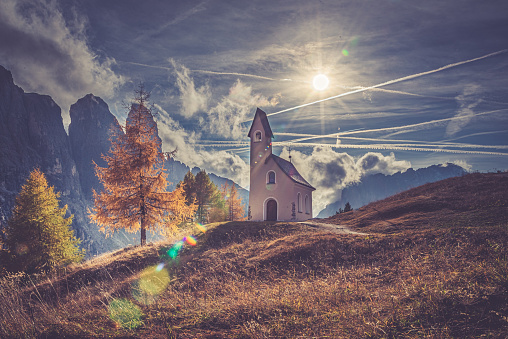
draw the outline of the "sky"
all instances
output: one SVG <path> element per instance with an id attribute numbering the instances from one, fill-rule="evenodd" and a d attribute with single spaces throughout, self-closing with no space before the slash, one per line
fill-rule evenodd
<path id="1" fill-rule="evenodd" d="M 249 184 L 248 131 L 257 106 L 266 112 L 274 134 L 273 152 L 287 159 L 289 155 L 302 175 L 316 188 L 313 207 L 315 213 L 340 196 L 340 189 L 372 173 L 388 174 L 445 163 L 456 163 L 471 171 L 508 170 L 508 1 L 448 0 L 263 1 L 249 0 L 224 1 L 38 0 L 0 0 L 0 64 L 12 72 L 15 83 L 26 91 L 49 95 L 61 106 L 64 124 L 69 125 L 69 106 L 90 92 L 104 99 L 121 123 L 126 117 L 125 103 L 131 100 L 138 85 L 143 83 L 156 109 L 159 131 L 165 150 L 178 149 L 176 160 L 233 179 L 247 189 Z M 324 91 L 313 88 L 313 76 L 325 74 L 330 83 Z"/>

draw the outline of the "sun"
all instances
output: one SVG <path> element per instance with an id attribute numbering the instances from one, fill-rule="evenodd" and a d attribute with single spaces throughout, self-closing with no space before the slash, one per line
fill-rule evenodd
<path id="1" fill-rule="evenodd" d="M 329 83 L 329 80 L 327 76 L 323 74 L 319 74 L 313 77 L 313 86 L 316 90 L 320 91 L 324 90 L 328 87 Z"/>

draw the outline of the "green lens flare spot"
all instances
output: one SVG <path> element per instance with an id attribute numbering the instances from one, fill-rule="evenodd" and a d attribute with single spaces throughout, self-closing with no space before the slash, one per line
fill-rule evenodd
<path id="1" fill-rule="evenodd" d="M 142 271 L 139 278 L 132 285 L 132 294 L 135 299 L 139 302 L 145 305 L 152 304 L 167 287 L 171 281 L 170 276 L 167 270 L 163 268 L 160 270 L 158 265 L 154 266 L 151 266 Z"/>
<path id="2" fill-rule="evenodd" d="M 134 329 L 138 327 L 143 325 L 142 318 L 143 314 L 140 308 L 136 305 L 128 300 L 124 299 L 114 299 L 108 306 L 108 311 L 110 319 L 119 324 L 122 328 L 129 329 Z"/>

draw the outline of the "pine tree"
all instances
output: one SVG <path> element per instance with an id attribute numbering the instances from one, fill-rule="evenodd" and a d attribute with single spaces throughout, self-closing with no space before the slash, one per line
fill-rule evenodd
<path id="1" fill-rule="evenodd" d="M 197 211 L 197 215 L 196 215 L 198 223 L 206 223 L 208 218 L 207 219 L 208 210 L 218 189 L 211 181 L 205 170 L 201 170 L 195 177 L 195 188 Z"/>
<path id="2" fill-rule="evenodd" d="M 186 201 L 187 205 L 195 204 L 194 203 L 196 198 L 195 185 L 196 182 L 195 177 L 191 171 L 189 170 L 184 177 L 183 181 L 177 184 L 177 188 L 181 187 L 183 188 Z"/>
<path id="3" fill-rule="evenodd" d="M 161 151 L 162 145 L 148 100 L 150 95 L 141 86 L 136 92 L 135 102 L 131 106 L 125 128 L 125 134 L 117 133 L 112 136 L 110 154 L 102 157 L 107 163 L 107 167 L 103 168 L 96 165 L 96 174 L 103 186 L 103 190 L 99 193 L 94 191 L 94 206 L 89 217 L 100 226 L 103 232 L 113 232 L 117 229 L 123 228 L 130 232 L 141 231 L 141 245 L 146 245 L 146 230 L 163 232 L 168 229 L 172 229 L 193 216 L 195 209 L 193 204 L 187 205 L 183 188 L 179 187 L 172 192 L 167 192 L 167 173 L 163 166 L 166 157 L 173 156 L 174 152 L 165 154 Z"/>
<path id="4" fill-rule="evenodd" d="M 345 205 L 343 213 L 344 211 L 344 213 L 347 212 L 352 211 L 353 209 L 348 201 Z"/>
<path id="5" fill-rule="evenodd" d="M 58 199 L 60 194 L 54 192 L 54 187 L 49 187 L 45 176 L 38 168 L 31 172 L 29 177 L 16 198 L 12 215 L 7 224 L 6 235 L 6 242 L 18 269 L 31 272 L 43 269 L 49 270 L 63 264 L 80 261 L 84 255 L 84 250 L 79 250 L 78 246 L 81 241 L 75 237 L 73 231 L 70 227 L 73 217 L 72 215 L 66 218 L 67 205 L 60 209 Z"/>

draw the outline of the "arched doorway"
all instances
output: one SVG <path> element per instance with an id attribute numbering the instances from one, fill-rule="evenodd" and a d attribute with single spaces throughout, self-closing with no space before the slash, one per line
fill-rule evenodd
<path id="1" fill-rule="evenodd" d="M 271 199 L 267 201 L 266 206 L 266 221 L 277 221 L 277 202 L 273 199 Z"/>

